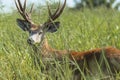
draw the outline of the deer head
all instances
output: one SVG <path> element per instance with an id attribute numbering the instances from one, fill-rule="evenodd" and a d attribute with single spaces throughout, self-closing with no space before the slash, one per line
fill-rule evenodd
<path id="1" fill-rule="evenodd" d="M 64 2 L 62 6 L 60 6 L 60 2 L 58 6 L 58 7 L 54 13 L 52 15 L 52 13 L 48 4 L 47 5 L 48 9 L 49 17 L 46 22 L 45 22 L 42 24 L 38 25 L 33 22 L 31 18 L 31 14 L 33 10 L 33 5 L 32 5 L 30 10 L 28 14 L 28 12 L 26 12 L 26 0 L 24 1 L 24 5 L 22 5 L 20 0 L 15 0 L 16 8 L 17 6 L 18 11 L 23 18 L 24 19 L 18 19 L 16 20 L 19 27 L 24 31 L 28 31 L 29 33 L 29 37 L 27 41 L 30 45 L 31 44 L 41 43 L 44 38 L 46 32 L 52 32 L 50 33 L 56 32 L 59 27 L 60 23 L 59 21 L 55 21 L 61 14 L 63 11 L 66 4 L 66 0 Z"/>

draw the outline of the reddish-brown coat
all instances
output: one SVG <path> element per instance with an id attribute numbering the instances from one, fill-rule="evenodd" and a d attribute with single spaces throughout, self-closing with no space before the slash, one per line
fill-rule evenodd
<path id="1" fill-rule="evenodd" d="M 82 52 L 77 52 L 73 51 L 70 53 L 72 57 L 73 57 L 77 60 L 85 59 L 84 58 L 84 57 L 94 54 L 98 54 L 102 53 L 102 52 L 106 54 L 106 57 L 111 58 L 115 57 L 116 58 L 120 58 L 120 50 L 116 48 L 109 46 L 111 47 L 99 48 L 98 48 L 86 51 Z"/>
<path id="2" fill-rule="evenodd" d="M 98 55 L 96 54 L 100 55 L 102 52 L 105 53 L 107 58 L 116 58 L 120 59 L 120 50 L 116 48 L 110 46 L 108 47 L 102 48 L 98 48 L 86 51 L 80 52 L 65 50 L 58 50 L 51 48 L 48 44 L 47 39 L 45 39 L 44 43 L 43 41 L 42 50 L 42 55 L 50 55 L 50 53 L 53 53 L 59 56 L 56 57 L 62 57 L 62 55 L 69 54 L 71 59 L 75 58 L 73 59 L 77 60 L 81 60 L 85 58 L 83 57 L 86 57 L 90 55 L 91 56 L 94 54 Z"/>

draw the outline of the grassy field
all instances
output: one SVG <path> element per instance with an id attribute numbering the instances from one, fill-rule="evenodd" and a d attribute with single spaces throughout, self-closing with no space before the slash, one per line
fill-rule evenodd
<path id="1" fill-rule="evenodd" d="M 60 20 L 61 24 L 60 28 L 57 32 L 52 34 L 50 33 L 47 34 L 47 38 L 49 42 L 49 43 L 53 48 L 60 49 L 67 49 L 79 51 L 83 51 L 92 49 L 100 47 L 111 46 L 118 47 L 116 48 L 120 49 L 120 12 L 113 10 L 109 10 L 102 8 L 98 8 L 100 9 L 96 9 L 92 10 L 86 9 L 82 11 L 72 11 L 66 10 L 58 20 Z M 69 63 L 67 63 L 67 59 L 64 60 L 64 64 L 60 64 L 60 62 L 58 61 L 54 61 L 54 63 L 58 66 L 54 67 L 51 62 L 47 62 L 51 68 L 48 72 L 44 70 L 43 72 L 40 67 L 44 68 L 45 66 L 41 60 L 41 65 L 37 69 L 33 67 L 32 60 L 30 56 L 30 53 L 34 53 L 33 52 L 31 48 L 27 43 L 27 41 L 28 33 L 22 31 L 16 24 L 16 18 L 20 17 L 16 11 L 15 13 L 11 14 L 1 14 L 0 17 L 0 80 L 48 80 L 56 80 L 55 76 L 58 76 L 58 80 L 72 80 L 72 73 L 73 69 L 69 68 Z M 47 18 L 46 13 L 37 13 L 32 15 L 35 22 L 39 23 L 43 23 Z M 98 78 L 88 76 L 87 78 L 83 73 L 81 77 L 81 79 L 86 80 L 104 80 L 100 77 L 96 77 Z M 120 78 L 120 73 L 116 73 L 116 79 L 119 80 Z M 76 68 L 78 68 L 77 64 L 76 63 Z"/>

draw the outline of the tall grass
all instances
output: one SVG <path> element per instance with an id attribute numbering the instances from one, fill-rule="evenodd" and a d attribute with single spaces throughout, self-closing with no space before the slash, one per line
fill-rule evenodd
<path id="1" fill-rule="evenodd" d="M 69 66 L 68 59 L 66 58 L 63 59 L 62 63 L 59 61 L 54 60 L 52 61 L 54 62 L 49 61 L 45 64 L 43 63 L 41 59 L 40 60 L 40 67 L 37 68 L 33 67 L 32 58 L 31 60 L 30 54 L 34 53 L 30 46 L 27 44 L 26 40 L 29 34 L 25 32 L 20 29 L 16 24 L 16 18 L 20 17 L 17 13 L 13 13 L 13 14 L 0 15 L 0 66 L 0 80 L 51 80 L 57 80 L 55 79 L 62 80 L 71 80 L 73 79 L 72 74 L 73 70 Z M 46 34 L 50 45 L 54 48 L 59 49 L 67 49 L 71 50 L 82 51 L 89 50 L 95 48 L 108 46 L 112 46 L 116 47 L 120 49 L 120 40 L 119 42 L 120 34 L 120 14 L 118 11 L 103 9 L 105 8 L 100 8 L 98 9 L 94 9 L 92 10 L 86 9 L 83 11 L 74 11 L 66 10 L 58 20 L 62 23 L 61 24 L 60 29 L 55 33 L 48 33 Z M 40 15 L 37 13 L 32 15 L 35 22 L 40 23 L 44 22 L 47 18 L 46 13 L 40 14 Z M 77 69 L 79 69 L 81 74 L 82 74 L 81 79 L 91 80 L 96 79 L 100 80 L 102 78 L 100 77 L 96 78 L 96 77 L 93 78 L 88 75 L 88 77 L 86 77 L 84 73 L 81 70 L 77 63 L 73 63 L 75 64 Z M 117 79 L 120 79 L 120 73 L 115 73 Z M 46 66 L 48 67 L 49 65 L 50 69 L 49 71 L 46 70 Z M 56 66 L 54 68 L 53 62 Z"/>

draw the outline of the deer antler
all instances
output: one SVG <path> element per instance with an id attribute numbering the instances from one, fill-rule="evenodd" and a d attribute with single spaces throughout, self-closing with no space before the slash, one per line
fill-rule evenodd
<path id="1" fill-rule="evenodd" d="M 26 0 L 24 2 L 24 3 L 23 7 L 20 1 L 21 0 L 15 0 L 15 4 L 18 10 L 18 11 L 24 19 L 28 22 L 33 23 L 31 18 L 31 14 L 33 10 L 33 3 L 32 5 L 29 13 L 26 12 Z"/>
<path id="2" fill-rule="evenodd" d="M 64 0 L 64 2 L 62 6 L 60 8 L 60 1 L 58 7 L 54 13 L 52 15 L 52 13 L 48 4 L 47 3 L 48 9 L 49 17 L 46 23 L 50 23 L 50 22 L 55 20 L 56 19 L 60 16 L 64 9 L 66 4 L 66 0 Z"/>

